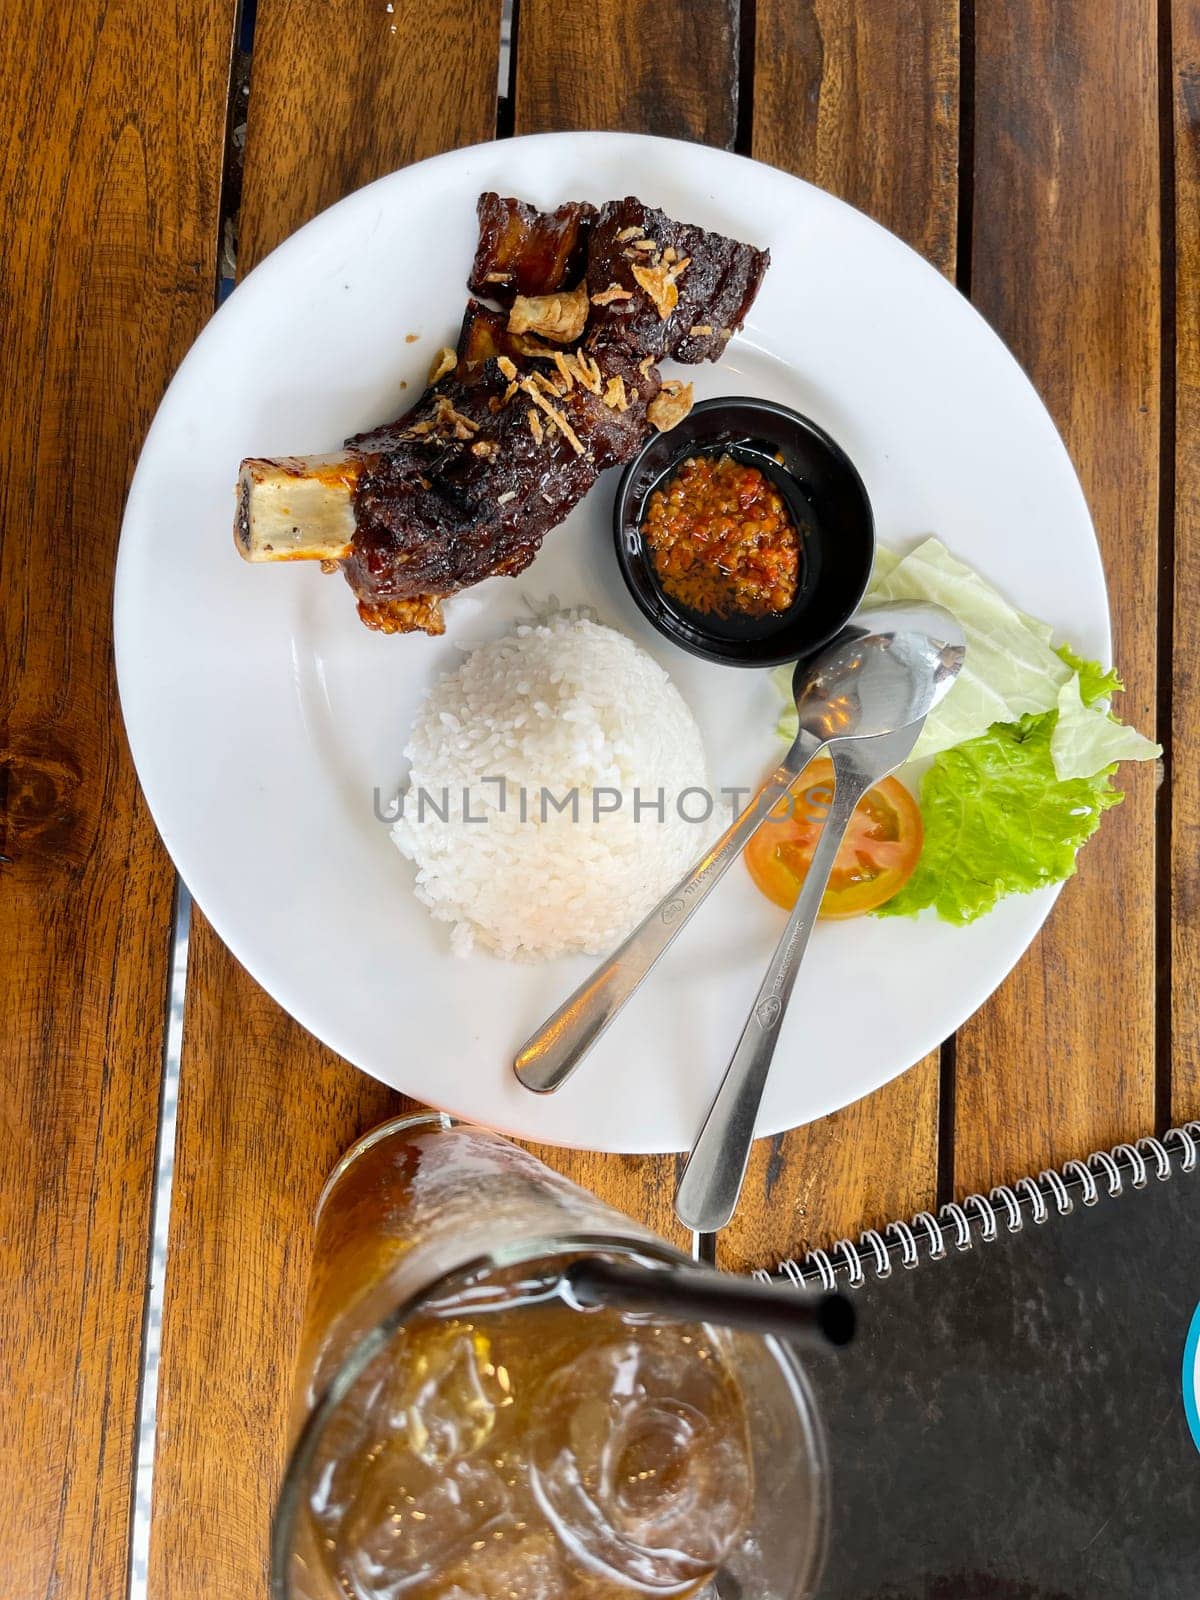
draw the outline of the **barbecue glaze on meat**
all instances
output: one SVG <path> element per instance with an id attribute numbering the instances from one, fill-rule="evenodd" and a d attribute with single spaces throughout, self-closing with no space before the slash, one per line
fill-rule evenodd
<path id="1" fill-rule="evenodd" d="M 520 573 L 534 558 L 544 537 L 585 495 L 603 469 L 629 460 L 652 430 L 674 424 L 690 405 L 690 386 L 663 381 L 656 363 L 668 356 L 685 363 L 718 359 L 754 299 L 769 258 L 766 252 L 673 220 L 631 198 L 596 208 L 570 203 L 549 214 L 488 192 L 479 200 L 480 238 L 469 286 L 506 306 L 498 311 L 473 299 L 467 307 L 454 357 L 434 365 L 440 373 L 410 411 L 393 423 L 350 438 L 341 458 L 323 458 L 322 474 L 348 496 L 353 532 L 348 553 L 338 562 L 355 593 L 363 623 L 385 632 L 442 632 L 441 599 L 492 575 Z M 276 549 L 257 531 L 254 514 L 277 462 L 244 462 L 235 535 L 247 559 L 280 559 L 304 554 L 305 528 L 284 528 Z M 290 458 L 281 498 L 277 471 L 273 490 L 286 522 L 294 475 L 304 462 Z M 339 531 L 347 517 L 340 503 L 331 519 Z"/>
<path id="2" fill-rule="evenodd" d="M 508 306 L 515 295 L 543 295 L 578 282 L 585 270 L 588 229 L 598 213 L 592 205 L 571 201 L 546 214 L 520 201 L 486 191 L 478 200 L 479 241 L 468 284 L 472 293 Z"/>

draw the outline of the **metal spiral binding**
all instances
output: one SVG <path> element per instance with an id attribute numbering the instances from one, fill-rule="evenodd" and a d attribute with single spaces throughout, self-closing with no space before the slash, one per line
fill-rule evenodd
<path id="1" fill-rule="evenodd" d="M 877 1279 L 889 1277 L 895 1266 L 912 1270 L 923 1256 L 932 1261 L 997 1239 L 1002 1225 L 1008 1232 L 1019 1232 L 1027 1223 L 1038 1226 L 1048 1219 L 1052 1207 L 1061 1215 L 1069 1215 L 1077 1202 L 1088 1208 L 1121 1195 L 1126 1185 L 1139 1190 L 1180 1173 L 1190 1173 L 1200 1165 L 1200 1123 L 1200 1119 L 1169 1130 L 1161 1138 L 1147 1137 L 1090 1154 L 1086 1161 L 1068 1160 L 1060 1171 L 1050 1170 L 993 1188 L 988 1195 L 974 1194 L 942 1206 L 936 1216 L 924 1210 L 907 1223 L 898 1221 L 864 1232 L 857 1243 L 841 1238 L 827 1250 L 814 1250 L 799 1260 L 789 1258 L 781 1263 L 776 1275 L 762 1269 L 753 1275 L 764 1282 L 781 1275 L 796 1287 L 859 1288 L 870 1274 Z"/>

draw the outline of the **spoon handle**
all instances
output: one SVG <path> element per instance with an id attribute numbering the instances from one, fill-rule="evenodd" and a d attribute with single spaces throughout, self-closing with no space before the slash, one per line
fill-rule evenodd
<path id="1" fill-rule="evenodd" d="M 826 742 L 802 730 L 787 755 L 757 795 L 713 845 L 617 948 L 529 1039 L 514 1058 L 514 1071 L 524 1087 L 543 1094 L 559 1088 L 623 1007 L 781 798 L 787 794 Z"/>
<path id="2" fill-rule="evenodd" d="M 833 743 L 830 748 L 834 771 L 834 797 L 796 902 L 759 989 L 726 1072 L 680 1178 L 674 1201 L 675 1212 L 687 1228 L 712 1233 L 727 1224 L 736 1208 L 753 1138 L 756 1118 L 787 1005 L 846 829 L 861 798 L 908 755 L 924 720 L 911 728 L 876 738 Z"/>

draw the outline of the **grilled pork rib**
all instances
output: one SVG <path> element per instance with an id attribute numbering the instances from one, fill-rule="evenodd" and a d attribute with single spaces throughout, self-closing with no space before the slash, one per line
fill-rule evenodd
<path id="1" fill-rule="evenodd" d="M 548 214 L 488 193 L 479 199 L 480 237 L 470 287 L 507 303 L 506 312 L 470 301 L 455 350 L 436 363 L 428 390 L 397 422 L 350 438 L 343 451 L 332 456 L 246 460 L 241 467 L 235 537 L 246 560 L 317 559 L 342 566 L 366 625 L 388 632 L 443 632 L 440 600 L 491 575 L 519 573 L 534 558 L 546 533 L 570 512 L 606 467 L 629 460 L 654 427 L 671 427 L 690 407 L 690 386 L 662 380 L 657 363 L 668 356 L 683 362 L 717 360 L 752 303 L 769 259 L 766 252 L 673 220 L 631 198 L 599 208 L 570 204 Z"/>
<path id="2" fill-rule="evenodd" d="M 485 191 L 478 200 L 479 241 L 468 284 L 472 294 L 509 306 L 515 295 L 542 296 L 579 281 L 585 270 L 588 232 L 597 214 L 593 205 L 570 201 L 551 213 L 540 212 L 521 201 Z"/>

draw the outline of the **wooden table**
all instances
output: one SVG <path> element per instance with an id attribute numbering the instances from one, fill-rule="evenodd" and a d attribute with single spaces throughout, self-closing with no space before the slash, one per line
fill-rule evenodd
<path id="1" fill-rule="evenodd" d="M 0 304 L 3 719 L 0 723 L 0 1164 L 0 1594 L 107 1599 L 125 1593 L 174 876 L 137 789 L 114 693 L 109 605 L 121 505 L 143 435 L 170 373 L 213 310 L 224 222 L 238 196 L 240 127 L 248 104 L 237 263 L 243 272 L 321 207 L 390 169 L 468 142 L 545 129 L 625 127 L 736 149 L 801 174 L 864 208 L 909 241 L 976 302 L 1032 374 L 1078 463 L 1106 560 L 1128 716 L 1166 745 L 1165 781 L 1140 768 L 1042 934 L 1004 987 L 950 1042 L 887 1088 L 822 1123 L 757 1146 L 742 1214 L 716 1244 L 724 1265 L 757 1264 L 1200 1113 L 1195 1037 L 1200 966 L 1200 783 L 1195 740 L 1200 712 L 1200 0 L 741 0 L 521 0 L 506 87 L 498 97 L 499 0 L 259 0 L 247 97 L 234 0 L 161 7 L 134 0 L 28 0 L 0 20 Z M 192 930 L 159 1404 L 150 1593 L 249 1600 L 264 1594 L 267 1520 L 280 1471 L 285 1406 L 317 1187 L 338 1152 L 400 1101 L 316 1044 L 253 984 L 197 914 Z M 606 1158 L 549 1151 L 547 1159 L 670 1234 L 674 1158 Z"/>

